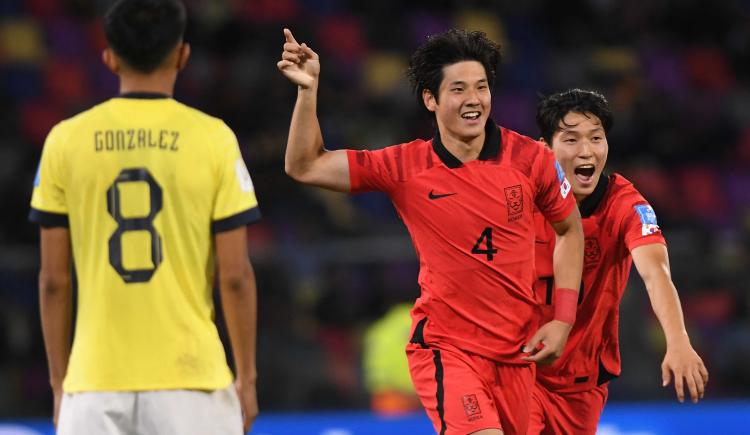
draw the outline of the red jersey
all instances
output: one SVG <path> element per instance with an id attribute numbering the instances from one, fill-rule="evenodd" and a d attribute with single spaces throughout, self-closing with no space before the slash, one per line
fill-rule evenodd
<path id="1" fill-rule="evenodd" d="M 585 391 L 603 383 L 621 374 L 618 331 L 619 304 L 628 279 L 632 263 L 631 251 L 637 247 L 648 244 L 665 242 L 652 208 L 631 183 L 619 174 L 608 176 L 602 176 L 594 191 L 580 205 L 585 240 L 584 266 L 576 321 L 571 331 L 562 356 L 551 366 L 537 366 L 537 381 L 550 390 L 561 392 Z M 538 215 L 534 219 L 537 230 L 536 251 L 536 264 L 538 279 L 535 289 L 542 313 L 541 323 L 545 323 L 553 318 L 553 276 L 552 259 L 555 242 L 555 232 L 542 216 Z"/>
<path id="2" fill-rule="evenodd" d="M 432 140 L 418 140 L 373 151 L 348 151 L 351 192 L 380 191 L 387 193 L 410 234 L 420 263 L 419 283 L 422 291 L 412 310 L 413 325 L 425 319 L 421 332 L 426 343 L 439 345 L 443 343 L 502 362 L 526 363 L 520 359 L 520 350 L 533 331 L 536 306 L 533 290 L 534 280 L 534 237 L 533 214 L 535 205 L 550 221 L 564 220 L 575 207 L 569 185 L 555 161 L 553 154 L 540 143 L 487 121 L 485 144 L 477 160 L 462 163 L 445 148 L 438 135 Z"/>

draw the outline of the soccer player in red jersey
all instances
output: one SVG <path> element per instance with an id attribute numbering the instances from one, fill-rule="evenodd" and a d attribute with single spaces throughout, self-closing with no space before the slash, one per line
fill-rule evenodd
<path id="1" fill-rule="evenodd" d="M 410 58 L 409 76 L 419 102 L 434 116 L 438 132 L 432 140 L 416 140 L 375 151 L 326 150 L 316 113 L 320 58 L 305 44 L 299 44 L 286 28 L 284 50 L 277 67 L 298 89 L 286 151 L 286 172 L 300 182 L 342 192 L 384 191 L 388 195 L 408 229 L 420 261 L 419 281 L 422 291 L 412 311 L 413 333 L 407 352 L 411 374 L 417 392 L 438 434 L 526 434 L 535 362 L 552 362 L 562 349 L 575 316 L 575 304 L 582 265 L 583 242 L 579 216 L 569 186 L 551 152 L 540 143 L 497 125 L 489 119 L 494 71 L 499 59 L 499 47 L 482 33 L 453 30 L 429 38 Z M 538 207 L 555 230 L 554 276 L 562 289 L 555 303 L 556 315 L 535 333 L 534 260 L 533 206 Z"/>
<path id="2" fill-rule="evenodd" d="M 540 104 L 536 118 L 543 139 L 551 148 L 571 182 L 572 190 L 581 212 L 585 238 L 584 265 L 577 318 L 562 356 L 551 365 L 538 367 L 532 408 L 529 434 L 594 434 L 608 394 L 607 382 L 621 374 L 618 333 L 619 305 L 633 261 L 647 289 L 653 309 L 666 336 L 667 350 L 662 365 L 663 387 L 673 378 L 678 399 L 684 401 L 684 387 L 688 389 L 694 403 L 703 397 L 708 373 L 701 359 L 691 346 L 685 327 L 678 295 L 670 276 L 666 244 L 652 208 L 631 183 L 619 174 L 602 175 L 609 151 L 606 135 L 614 120 L 605 97 L 596 92 L 574 89 L 547 97 Z M 556 279 L 552 275 L 552 258 L 555 241 L 554 232 L 540 214 L 535 215 L 537 271 L 536 294 L 543 312 L 542 319 L 552 318 L 553 312 L 550 305 L 556 291 Z"/>

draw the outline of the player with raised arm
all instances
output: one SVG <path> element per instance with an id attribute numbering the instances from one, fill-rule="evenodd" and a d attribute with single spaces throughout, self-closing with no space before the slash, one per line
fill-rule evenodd
<path id="1" fill-rule="evenodd" d="M 575 303 L 582 265 L 582 233 L 579 216 L 566 181 L 551 152 L 540 143 L 495 124 L 490 118 L 492 88 L 500 48 L 482 33 L 453 30 L 430 37 L 410 58 L 409 76 L 419 104 L 433 115 L 438 128 L 433 140 L 416 140 L 375 151 L 326 150 L 316 113 L 320 66 L 318 55 L 305 44 L 299 44 L 285 28 L 285 45 L 278 68 L 298 89 L 286 151 L 286 173 L 300 182 L 342 192 L 383 191 L 389 196 L 410 233 L 419 258 L 421 294 L 412 310 L 413 330 L 407 352 L 411 374 L 417 392 L 438 434 L 526 434 L 535 362 L 549 363 L 559 355 L 575 317 Z M 532 325 L 536 306 L 533 290 L 534 233 L 532 212 L 535 204 L 555 228 L 558 243 L 554 256 L 555 277 L 567 290 L 558 291 L 555 317 L 535 332 Z"/>
<path id="2" fill-rule="evenodd" d="M 47 137 L 34 187 L 29 218 L 41 225 L 41 268 L 39 279 L 42 326 L 54 399 L 54 420 L 60 435 L 97 434 L 240 434 L 248 430 L 258 411 L 256 395 L 256 293 L 254 273 L 248 259 L 245 225 L 260 218 L 253 186 L 233 132 L 221 121 L 172 99 L 176 76 L 187 62 L 191 49 L 183 40 L 187 12 L 178 0 L 121 0 L 108 9 L 104 22 L 109 47 L 103 52 L 103 63 L 119 77 L 121 94 L 55 126 Z M 234 384 L 214 319 L 213 286 L 214 269 L 218 268 L 221 299 L 237 372 Z M 75 334 L 71 347 L 72 297 L 71 265 L 74 258 L 78 289 Z"/>
<path id="3" fill-rule="evenodd" d="M 664 387 L 673 377 L 678 400 L 683 401 L 686 386 L 694 403 L 703 397 L 708 373 L 701 359 L 693 349 L 686 331 L 677 291 L 671 279 L 666 244 L 652 208 L 631 183 L 619 174 L 603 175 L 608 153 L 607 133 L 614 122 L 606 98 L 593 91 L 574 89 L 546 97 L 538 106 L 537 121 L 543 140 L 550 146 L 565 172 L 571 176 L 572 190 L 581 212 L 585 239 L 584 268 L 580 290 L 578 315 L 562 356 L 551 365 L 538 368 L 529 434 L 594 434 L 608 394 L 607 382 L 621 374 L 618 333 L 619 305 L 633 263 L 644 282 L 654 311 L 666 336 L 667 350 L 661 368 Z M 552 265 L 555 242 L 554 231 L 538 213 L 535 217 L 538 283 L 536 293 L 543 312 L 542 321 L 553 317 L 552 301 L 557 291 Z"/>

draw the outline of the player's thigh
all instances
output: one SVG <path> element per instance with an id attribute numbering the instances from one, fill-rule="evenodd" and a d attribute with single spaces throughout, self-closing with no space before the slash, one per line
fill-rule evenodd
<path id="1" fill-rule="evenodd" d="M 545 413 L 544 398 L 539 385 L 535 385 L 534 390 L 533 388 L 529 412 L 529 420 L 528 424 L 527 435 L 541 435 L 546 433 L 544 432 L 546 423 Z"/>
<path id="2" fill-rule="evenodd" d="M 598 424 L 607 396 L 607 386 L 600 386 L 586 391 L 569 393 L 560 393 L 552 392 L 540 387 L 540 390 L 544 398 L 545 430 L 541 434 L 573 433 L 584 435 L 596 435 Z"/>
<path id="3" fill-rule="evenodd" d="M 547 424 L 547 415 L 550 408 L 546 394 L 546 390 L 540 384 L 535 384 L 532 393 L 532 399 L 530 405 L 527 435 L 555 435 L 555 433 Z"/>
<path id="4" fill-rule="evenodd" d="M 57 435 L 101 434 L 106 435 L 123 435 L 135 433 L 135 393 L 127 392 L 83 392 L 63 395 L 57 429 Z"/>
<path id="5" fill-rule="evenodd" d="M 205 434 L 228 435 L 242 435 L 242 420 L 240 404 L 233 386 L 231 386 L 224 389 L 212 391 L 188 390 L 163 390 L 142 392 L 138 394 L 138 433 L 144 435 L 176 434 L 187 435 L 201 435 Z"/>
<path id="6" fill-rule="evenodd" d="M 501 425 L 505 435 L 526 435 L 529 423 L 529 417 L 532 401 L 532 394 L 535 382 L 535 366 L 528 364 L 506 364 L 496 363 L 495 380 L 492 384 L 492 392 Z"/>
<path id="7" fill-rule="evenodd" d="M 491 372 L 492 364 L 481 358 L 467 355 L 457 351 L 443 349 L 423 348 L 418 345 L 410 344 L 407 348 L 407 355 L 411 376 L 417 393 L 437 433 L 447 435 L 465 435 L 488 429 L 500 430 L 500 424 L 484 373 Z"/>

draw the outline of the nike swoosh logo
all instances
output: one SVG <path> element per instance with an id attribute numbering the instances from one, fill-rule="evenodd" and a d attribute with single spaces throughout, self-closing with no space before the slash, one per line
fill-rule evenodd
<path id="1" fill-rule="evenodd" d="M 454 195 L 457 193 L 440 194 L 436 194 L 431 190 L 428 195 L 429 199 L 432 200 L 438 199 Z"/>

